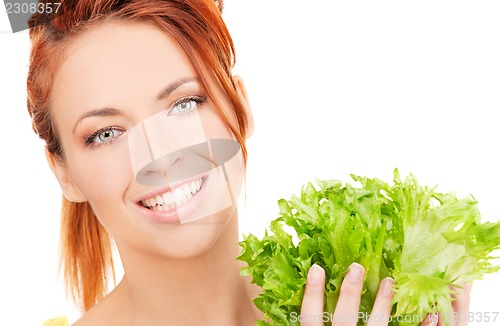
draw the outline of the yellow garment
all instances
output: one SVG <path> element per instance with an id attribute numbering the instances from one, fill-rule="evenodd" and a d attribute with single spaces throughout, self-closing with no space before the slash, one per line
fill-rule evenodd
<path id="1" fill-rule="evenodd" d="M 41 326 L 69 326 L 69 323 L 67 317 L 58 317 L 45 321 L 44 324 Z"/>

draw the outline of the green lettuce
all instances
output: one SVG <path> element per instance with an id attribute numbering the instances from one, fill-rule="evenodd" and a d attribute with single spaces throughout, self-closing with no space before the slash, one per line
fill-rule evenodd
<path id="1" fill-rule="evenodd" d="M 253 282 L 262 288 L 262 293 L 253 302 L 266 316 L 257 325 L 300 325 L 298 318 L 308 271 L 312 264 L 318 264 L 326 271 L 325 303 L 324 311 L 332 313 L 338 300 L 341 283 L 351 264 L 357 262 L 365 267 L 366 274 L 360 309 L 361 316 L 367 316 L 372 309 L 380 281 L 389 276 L 396 280 L 391 325 L 416 325 L 429 313 L 440 311 L 446 316 L 452 316 L 449 310 L 453 292 L 450 286 L 456 287 L 482 278 L 485 273 L 493 273 L 499 270 L 500 266 L 494 263 L 493 251 L 500 249 L 500 223 L 482 223 L 476 200 L 471 196 L 459 199 L 452 193 L 438 193 L 435 188 L 420 186 L 415 177 L 411 173 L 403 182 L 396 168 L 394 172 L 394 182 L 390 184 L 375 178 L 368 178 L 350 175 L 358 186 L 334 180 L 316 180 L 316 186 L 311 183 L 304 185 L 299 196 L 293 195 L 290 200 L 279 199 L 279 215 L 271 223 L 261 240 L 252 234 L 246 235 L 240 243 L 242 250 L 237 259 L 248 263 L 241 271 L 241 275 L 250 275 Z M 366 320 L 360 320 L 359 324 L 364 324 Z"/>

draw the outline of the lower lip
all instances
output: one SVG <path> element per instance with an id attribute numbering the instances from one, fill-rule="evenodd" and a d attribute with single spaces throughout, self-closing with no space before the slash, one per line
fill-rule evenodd
<path id="1" fill-rule="evenodd" d="M 202 185 L 200 190 L 187 202 L 173 209 L 165 211 L 157 211 L 151 210 L 143 206 L 139 203 L 136 204 L 147 217 L 155 222 L 159 223 L 172 224 L 177 224 L 181 223 L 181 217 L 187 217 L 191 215 L 194 211 L 200 204 L 204 197 L 207 183 L 208 179 L 208 176 L 204 176 L 202 179 Z"/>

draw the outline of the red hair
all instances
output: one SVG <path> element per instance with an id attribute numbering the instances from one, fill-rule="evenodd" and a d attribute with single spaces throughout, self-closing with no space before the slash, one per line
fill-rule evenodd
<path id="1" fill-rule="evenodd" d="M 107 21 L 135 21 L 153 23 L 175 38 L 190 58 L 197 73 L 210 98 L 216 103 L 216 107 L 240 144 L 245 162 L 247 157 L 245 142 L 248 122 L 245 110 L 234 85 L 231 72 L 235 59 L 233 42 L 221 16 L 222 1 L 202 0 L 64 0 L 62 4 L 60 13 L 54 17 L 35 15 L 30 20 L 30 37 L 32 42 L 29 71 L 27 80 L 28 102 L 28 110 L 32 118 L 34 131 L 46 142 L 46 148 L 56 159 L 59 164 L 64 164 L 64 153 L 52 120 L 49 100 L 54 79 L 63 58 L 64 50 L 70 41 L 82 32 Z M 105 296 L 110 274 L 114 275 L 112 248 L 110 236 L 98 220 L 88 203 L 72 203 L 63 198 L 61 222 L 61 265 L 67 287 L 73 298 L 86 311 Z M 208 73 L 213 74 L 230 101 L 237 117 L 237 126 L 232 125 L 208 86 Z M 208 66 L 209 72 L 205 71 Z"/>

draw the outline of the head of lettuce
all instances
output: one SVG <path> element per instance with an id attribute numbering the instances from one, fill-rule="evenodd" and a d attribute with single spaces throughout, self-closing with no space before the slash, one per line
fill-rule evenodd
<path id="1" fill-rule="evenodd" d="M 440 193 L 429 187 L 421 186 L 411 173 L 403 182 L 396 169 L 392 184 L 377 179 L 350 175 L 357 185 L 335 181 L 316 180 L 316 186 L 311 183 L 305 184 L 299 196 L 293 195 L 290 200 L 279 199 L 279 214 L 261 240 L 249 233 L 240 244 L 242 251 L 238 258 L 248 264 L 242 270 L 242 275 L 252 275 L 252 282 L 260 286 L 263 291 L 254 301 L 256 305 L 265 315 L 265 320 L 259 321 L 259 325 L 299 325 L 299 321 L 294 322 L 291 317 L 299 315 L 307 273 L 312 264 L 318 264 L 326 271 L 325 312 L 333 312 L 339 296 L 340 285 L 352 262 L 362 263 L 366 270 L 365 286 L 361 300 L 360 314 L 367 315 L 372 309 L 380 281 L 389 276 L 396 280 L 393 315 L 390 325 L 417 325 L 429 313 L 440 311 L 446 316 L 452 300 L 452 286 L 456 287 L 482 278 L 485 273 L 492 273 L 500 270 L 500 265 L 494 263 L 492 253 L 500 248 L 500 223 L 482 223 L 476 200 L 471 196 L 464 198 L 457 198 L 454 193 Z"/>

